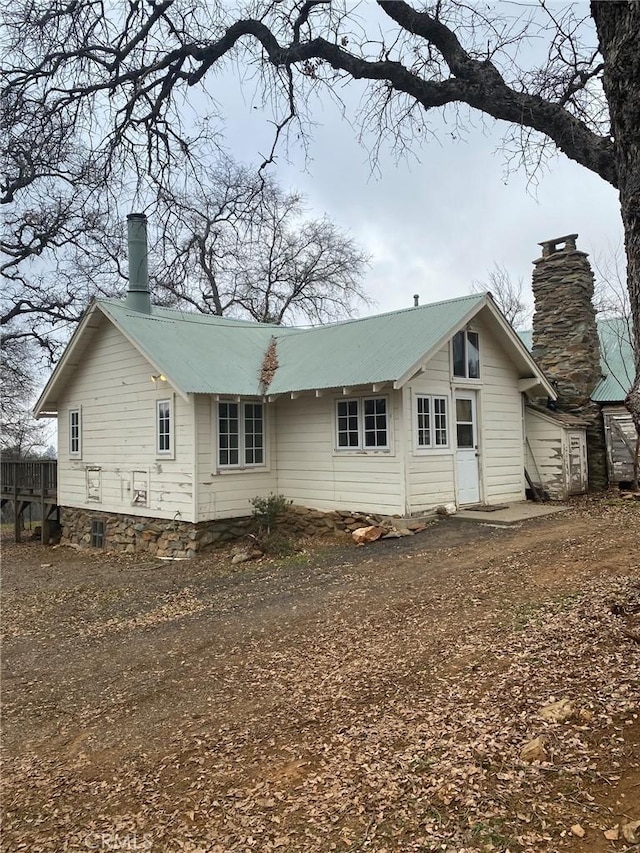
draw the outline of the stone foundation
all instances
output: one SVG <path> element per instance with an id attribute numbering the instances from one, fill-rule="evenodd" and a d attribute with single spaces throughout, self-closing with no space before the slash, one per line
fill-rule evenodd
<path id="1" fill-rule="evenodd" d="M 64 507 L 61 509 L 62 543 L 75 545 L 85 548 L 91 548 L 92 521 L 104 521 L 104 549 L 128 553 L 145 553 L 157 557 L 190 558 L 207 548 L 237 540 L 258 530 L 253 516 L 192 523 Z M 289 537 L 348 534 L 354 529 L 380 521 L 382 516 L 356 512 L 336 511 L 327 513 L 298 506 L 289 506 L 278 520 L 275 530 Z"/>

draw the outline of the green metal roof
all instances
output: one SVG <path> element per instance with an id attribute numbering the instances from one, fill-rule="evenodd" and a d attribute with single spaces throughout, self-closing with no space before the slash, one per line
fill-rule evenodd
<path id="1" fill-rule="evenodd" d="M 475 295 L 311 329 L 302 334 L 278 338 L 277 345 L 279 367 L 269 388 L 270 393 L 364 385 L 399 380 L 434 348 L 438 346 L 486 302 L 485 295 Z"/>
<path id="2" fill-rule="evenodd" d="M 591 396 L 592 401 L 603 403 L 608 402 L 622 402 L 632 385 L 634 376 L 634 361 L 631 335 L 627 321 L 621 318 L 600 318 L 597 322 L 601 351 L 601 369 L 603 377 L 596 386 Z M 520 338 L 530 352 L 532 349 L 532 340 L 533 334 L 531 330 L 518 333 Z"/>
<path id="3" fill-rule="evenodd" d="M 123 301 L 103 300 L 97 304 L 172 383 L 183 392 L 243 395 L 260 395 L 266 391 L 259 385 L 263 360 L 271 341 L 275 339 L 278 367 L 267 391 L 271 394 L 397 381 L 487 302 L 486 295 L 474 295 L 337 324 L 306 328 L 292 328 L 175 311 L 153 307 L 151 316 L 128 309 Z"/>
<path id="4" fill-rule="evenodd" d="M 75 332 L 34 409 L 36 417 L 54 415 L 60 393 L 83 358 L 95 332 L 105 317 L 137 348 L 155 370 L 164 375 L 179 394 L 206 394 L 240 396 L 261 396 L 392 383 L 399 387 L 409 379 L 459 330 L 482 310 L 495 325 L 497 340 L 507 349 L 522 378 L 536 377 L 542 387 L 552 396 L 552 389 L 488 294 L 477 294 L 360 319 L 316 327 L 294 328 L 178 311 L 153 306 L 150 315 L 131 309 L 124 301 L 102 300 L 93 303 Z M 275 347 L 276 371 L 268 371 L 270 380 L 266 387 L 261 381 L 266 355 L 272 367 Z"/>
<path id="5" fill-rule="evenodd" d="M 596 387 L 592 395 L 592 399 L 597 402 L 616 402 L 624 400 L 633 383 L 634 375 L 634 359 L 631 330 L 627 321 L 621 318 L 610 318 L 598 320 L 598 328 L 601 350 L 601 365 L 603 377 Z"/>
<path id="6" fill-rule="evenodd" d="M 276 334 L 283 337 L 298 331 L 273 325 L 242 321 L 210 315 L 195 314 L 154 307 L 150 316 L 127 308 L 124 302 L 102 299 L 98 304 L 117 326 L 172 383 L 178 389 L 186 393 L 208 393 L 242 395 L 249 396 L 259 394 L 259 379 L 263 360 L 271 339 Z"/>

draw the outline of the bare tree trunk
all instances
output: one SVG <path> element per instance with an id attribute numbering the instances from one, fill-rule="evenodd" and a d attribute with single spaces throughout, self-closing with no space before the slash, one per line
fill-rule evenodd
<path id="1" fill-rule="evenodd" d="M 640 49 L 640 2 L 634 0 L 616 1 L 600 0 L 590 4 L 599 39 L 601 53 L 605 61 L 603 84 L 609 107 L 620 194 L 621 211 L 625 235 L 625 245 L 627 260 L 627 279 L 633 324 L 635 363 L 635 380 L 625 402 L 640 437 L 640 143 L 639 139 L 640 117 Z"/>

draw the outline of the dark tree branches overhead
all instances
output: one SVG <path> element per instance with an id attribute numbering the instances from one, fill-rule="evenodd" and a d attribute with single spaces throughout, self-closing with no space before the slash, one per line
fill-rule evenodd
<path id="1" fill-rule="evenodd" d="M 515 161 L 532 170 L 560 151 L 619 190 L 628 264 L 628 283 L 640 371 L 640 152 L 637 138 L 640 116 L 640 0 L 558 5 L 539 0 L 538 5 L 502 4 L 493 7 L 454 0 L 440 0 L 415 7 L 402 0 L 363 4 L 317 0 L 250 0 L 238 3 L 205 3 L 200 0 L 143 0 L 123 6 L 90 0 L 24 0 L 13 6 L 6 25 L 11 42 L 6 64 L 5 97 L 9 105 L 26 104 L 36 124 L 60 129 L 65 162 L 71 160 L 71 151 L 89 143 L 88 175 L 110 181 L 127 173 L 156 190 L 171 189 L 177 170 L 195 168 L 219 146 L 222 119 L 215 92 L 232 73 L 254 89 L 254 105 L 271 111 L 275 139 L 263 165 L 272 163 L 284 137 L 294 129 L 302 136 L 312 132 L 314 106 L 322 96 L 340 100 L 341 89 L 356 79 L 366 90 L 360 114 L 361 134 L 374 153 L 384 140 L 399 150 L 410 150 L 430 135 L 433 111 L 447 109 L 463 127 L 462 108 L 476 111 L 508 125 L 509 147 L 522 146 Z M 47 178 L 40 163 L 31 164 L 26 156 L 4 188 L 10 202 Z M 631 405 L 640 432 L 640 389 Z M 192 96 L 209 99 L 195 110 Z"/>

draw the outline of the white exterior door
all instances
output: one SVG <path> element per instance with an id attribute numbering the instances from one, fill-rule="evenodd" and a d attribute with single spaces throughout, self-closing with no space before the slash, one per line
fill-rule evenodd
<path id="1" fill-rule="evenodd" d="M 462 505 L 477 504 L 480 499 L 476 405 L 476 395 L 474 391 L 466 392 L 459 391 L 455 394 L 456 446 L 456 462 L 457 504 Z"/>

